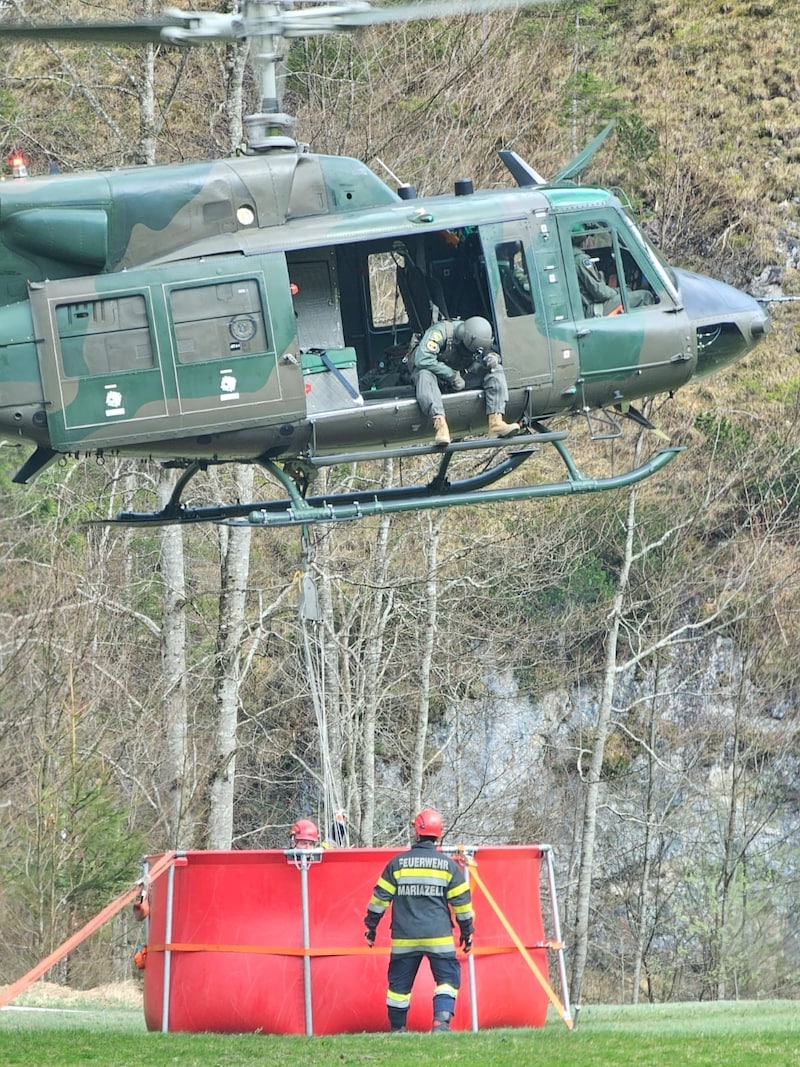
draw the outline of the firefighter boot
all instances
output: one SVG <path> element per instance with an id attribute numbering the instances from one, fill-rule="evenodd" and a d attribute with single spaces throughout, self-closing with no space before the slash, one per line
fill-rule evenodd
<path id="1" fill-rule="evenodd" d="M 437 446 L 444 446 L 450 444 L 451 440 L 449 428 L 446 419 L 444 415 L 433 415 L 434 443 Z"/>
<path id="2" fill-rule="evenodd" d="M 442 1033 L 450 1031 L 450 1023 L 453 1013 L 449 1011 L 438 1011 L 434 1013 L 432 1029 L 433 1033 Z"/>
<path id="3" fill-rule="evenodd" d="M 502 414 L 498 413 L 492 413 L 487 415 L 488 425 L 488 431 L 490 436 L 503 438 L 516 435 L 520 429 L 518 424 L 509 424 L 504 421 Z"/>

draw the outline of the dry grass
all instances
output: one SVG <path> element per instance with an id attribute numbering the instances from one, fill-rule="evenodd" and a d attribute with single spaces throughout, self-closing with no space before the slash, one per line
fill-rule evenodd
<path id="1" fill-rule="evenodd" d="M 50 982 L 37 982 L 14 1001 L 15 1007 L 45 1007 L 49 1008 L 68 1007 L 81 1007 L 135 1009 L 142 1009 L 142 986 L 135 979 L 122 982 L 110 983 L 86 990 L 78 990 Z"/>

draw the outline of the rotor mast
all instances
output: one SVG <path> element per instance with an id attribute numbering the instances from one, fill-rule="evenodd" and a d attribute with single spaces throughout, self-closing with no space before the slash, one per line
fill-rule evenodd
<path id="1" fill-rule="evenodd" d="M 278 75 L 278 66 L 285 58 L 285 41 L 279 33 L 257 30 L 250 38 L 250 60 L 257 75 L 259 92 L 259 111 L 253 114 L 245 115 L 243 119 L 249 151 L 259 153 L 279 149 L 298 149 L 294 135 L 296 118 L 281 111 L 282 95 L 278 85 L 283 75 Z M 249 9 L 255 28 L 281 24 L 282 4 L 273 1 L 253 0 Z"/>

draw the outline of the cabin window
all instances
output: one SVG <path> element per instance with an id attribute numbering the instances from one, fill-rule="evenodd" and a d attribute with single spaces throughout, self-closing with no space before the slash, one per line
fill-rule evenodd
<path id="1" fill-rule="evenodd" d="M 178 361 L 182 363 L 192 363 L 264 352 L 269 349 L 258 282 L 254 278 L 234 280 L 174 289 L 169 294 L 170 307 L 173 319 Z"/>
<path id="2" fill-rule="evenodd" d="M 638 311 L 659 302 L 657 291 L 620 233 L 610 229 L 606 222 L 586 223 L 572 229 L 573 263 L 585 317 L 597 317 Z"/>
<path id="3" fill-rule="evenodd" d="M 533 300 L 531 282 L 524 250 L 521 240 L 503 242 L 495 245 L 495 249 L 506 308 L 506 312 L 509 318 L 533 314 L 535 310 Z"/>
<path id="4" fill-rule="evenodd" d="M 149 369 L 155 365 L 145 297 L 140 293 L 124 296 L 59 304 L 54 308 L 64 374 L 68 378 Z"/>
<path id="5" fill-rule="evenodd" d="M 368 256 L 368 270 L 371 316 L 371 325 L 376 329 L 408 325 L 408 317 L 397 282 L 398 259 L 392 252 L 378 252 Z"/>

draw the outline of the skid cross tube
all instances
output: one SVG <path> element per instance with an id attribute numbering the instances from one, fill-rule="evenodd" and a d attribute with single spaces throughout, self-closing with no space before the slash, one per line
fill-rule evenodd
<path id="1" fill-rule="evenodd" d="M 441 456 L 439 471 L 429 485 L 420 485 L 334 495 L 330 498 L 314 497 L 307 499 L 300 494 L 294 481 L 272 458 L 262 457 L 257 462 L 283 486 L 290 498 L 286 500 L 192 507 L 180 503 L 180 495 L 190 480 L 199 472 L 206 469 L 209 464 L 193 463 L 184 471 L 167 505 L 159 512 L 121 512 L 113 519 L 91 520 L 86 525 L 131 525 L 138 526 L 221 522 L 243 517 L 255 510 L 282 512 L 294 506 L 312 508 L 326 505 L 369 503 L 377 497 L 382 500 L 413 500 L 444 489 L 449 485 L 445 478 L 446 469 L 455 452 L 467 450 L 484 442 L 464 442 L 435 452 Z M 528 448 L 518 449 L 488 470 L 472 477 L 452 483 L 449 490 L 473 492 L 499 481 L 537 453 L 537 445 L 544 435 L 529 435 L 518 440 Z M 342 462 L 355 462 L 363 459 L 388 458 L 361 454 L 344 454 Z M 404 450 L 406 455 L 434 454 L 432 448 Z M 559 434 L 546 435 L 555 440 Z"/>

